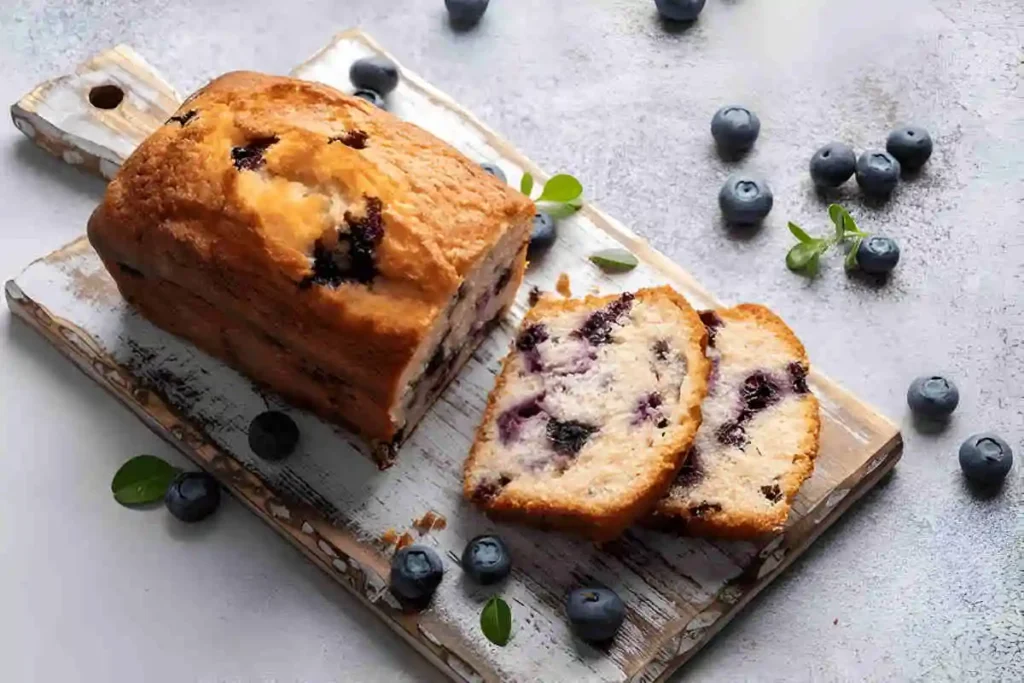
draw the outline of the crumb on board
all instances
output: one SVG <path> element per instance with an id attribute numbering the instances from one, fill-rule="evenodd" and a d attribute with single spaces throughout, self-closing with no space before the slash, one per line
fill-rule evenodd
<path id="1" fill-rule="evenodd" d="M 539 301 L 543 294 L 542 290 L 540 290 L 538 286 L 533 285 L 529 291 L 528 298 L 528 302 L 530 307 L 535 306 Z"/>
<path id="2" fill-rule="evenodd" d="M 413 544 L 415 540 L 413 536 L 409 532 L 404 532 L 398 540 L 397 545 L 397 549 L 401 549 Z"/>
<path id="3" fill-rule="evenodd" d="M 394 545 L 398 542 L 399 536 L 394 528 L 389 528 L 382 534 L 380 538 L 381 542 L 388 546 Z"/>
<path id="4" fill-rule="evenodd" d="M 559 276 L 556 285 L 556 291 L 564 297 L 568 298 L 572 296 L 569 275 L 563 272 Z"/>
<path id="5" fill-rule="evenodd" d="M 431 531 L 436 529 L 441 530 L 446 528 L 447 524 L 446 517 L 429 509 L 423 516 L 417 519 L 413 520 L 412 524 L 420 536 L 424 536 Z"/>

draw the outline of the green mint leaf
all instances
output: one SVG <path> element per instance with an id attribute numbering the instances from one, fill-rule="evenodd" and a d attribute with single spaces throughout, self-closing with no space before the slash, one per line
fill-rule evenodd
<path id="1" fill-rule="evenodd" d="M 600 251 L 590 256 L 590 260 L 596 265 L 606 272 L 626 272 L 635 268 L 639 262 L 636 256 L 624 249 L 618 248 L 613 248 Z"/>
<path id="2" fill-rule="evenodd" d="M 846 256 L 844 264 L 846 270 L 849 271 L 854 270 L 858 267 L 857 256 L 857 252 L 863 238 L 864 237 L 857 236 L 851 244 Z"/>
<path id="3" fill-rule="evenodd" d="M 828 209 L 829 216 L 836 228 L 836 241 L 840 241 L 848 234 L 859 234 L 858 228 L 854 220 L 845 208 L 837 204 L 831 204 Z"/>
<path id="4" fill-rule="evenodd" d="M 788 225 L 790 232 L 802 243 L 810 243 L 816 241 L 815 238 L 810 237 L 805 231 L 793 222 L 789 222 Z"/>
<path id="5" fill-rule="evenodd" d="M 786 259 L 786 265 L 791 271 L 804 274 L 813 275 L 817 273 L 821 254 L 828 249 L 828 243 L 822 240 L 814 240 L 810 242 L 801 242 L 793 246 L 787 254 Z"/>
<path id="6" fill-rule="evenodd" d="M 521 193 L 529 197 L 533 189 L 534 183 L 534 177 L 528 172 L 524 172 L 521 180 L 520 187 Z"/>
<path id="7" fill-rule="evenodd" d="M 564 203 L 572 202 L 580 198 L 583 192 L 582 184 L 578 180 L 572 176 L 567 174 L 559 174 L 552 177 L 546 182 L 541 195 L 537 201 L 548 201 Z"/>
<path id="8" fill-rule="evenodd" d="M 159 501 L 163 498 L 170 483 L 180 470 L 161 459 L 150 455 L 139 455 L 125 462 L 116 472 L 112 481 L 111 488 L 116 501 L 126 506 L 142 505 Z"/>
<path id="9" fill-rule="evenodd" d="M 581 200 L 563 203 L 537 200 L 536 205 L 538 210 L 547 213 L 557 220 L 566 218 L 576 213 L 580 209 L 582 204 Z"/>
<path id="10" fill-rule="evenodd" d="M 512 615 L 509 606 L 501 597 L 493 596 L 488 601 L 481 612 L 480 623 L 483 634 L 491 642 L 500 646 L 505 646 L 509 641 L 511 635 L 512 621 Z"/>

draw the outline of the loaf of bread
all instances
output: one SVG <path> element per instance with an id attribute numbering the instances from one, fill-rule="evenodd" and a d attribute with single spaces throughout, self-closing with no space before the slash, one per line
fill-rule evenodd
<path id="1" fill-rule="evenodd" d="M 780 318 L 763 306 L 744 304 L 737 307 L 700 313 L 709 331 L 708 355 L 712 364 L 708 393 L 702 407 L 703 422 L 687 459 L 667 497 L 660 502 L 648 522 L 690 534 L 732 538 L 755 538 L 779 531 L 787 519 L 794 496 L 812 472 L 819 445 L 819 406 L 806 381 L 810 366 L 802 344 Z"/>
<path id="2" fill-rule="evenodd" d="M 630 293 L 568 301 L 545 297 L 528 312 L 493 390 L 464 472 L 464 496 L 493 516 L 547 527 L 571 529 L 597 541 L 611 540 L 650 509 L 666 493 L 697 430 L 710 367 L 704 352 L 707 333 L 697 314 L 682 297 L 667 286 Z"/>
<path id="3" fill-rule="evenodd" d="M 194 95 L 129 157 L 89 222 L 89 238 L 126 299 L 155 324 L 191 341 L 292 402 L 364 436 L 381 464 L 389 463 L 396 449 L 511 302 L 521 282 L 534 208 L 531 201 L 481 170 L 478 165 L 435 137 L 365 102 L 319 84 L 252 73 L 232 73 L 219 78 Z"/>

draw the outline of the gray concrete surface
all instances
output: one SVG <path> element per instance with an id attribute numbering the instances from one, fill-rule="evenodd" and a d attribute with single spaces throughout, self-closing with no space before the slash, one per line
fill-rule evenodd
<path id="1" fill-rule="evenodd" d="M 130 0 L 6 0 L 0 8 L 0 103 L 12 103 L 33 84 L 116 42 L 129 42 L 185 91 L 222 71 L 244 67 L 284 73 L 343 28 L 361 24 L 415 69 L 474 111 L 547 168 L 576 173 L 593 199 L 641 233 L 728 301 L 755 300 L 774 306 L 802 336 L 816 365 L 904 425 L 907 451 L 895 475 L 858 505 L 682 672 L 685 681 L 1023 680 L 1024 671 L 1024 372 L 1024 7 L 1019 0 L 710 1 L 698 24 L 686 30 L 666 30 L 647 0 L 496 0 L 478 31 L 454 36 L 443 20 L 442 0 Z M 435 681 L 441 679 L 347 596 L 232 501 L 215 522 L 184 536 L 162 518 L 109 506 L 109 474 L 124 457 L 141 451 L 178 457 L 23 327 L 0 315 L 2 457 L 0 467 L 0 679 L 11 681 Z M 827 229 L 825 204 L 810 187 L 805 166 L 816 146 L 836 137 L 862 148 L 881 145 L 893 124 L 913 121 L 933 131 L 937 150 L 926 170 L 883 205 L 867 204 L 851 186 L 841 196 L 864 228 L 898 238 L 904 257 L 893 279 L 883 287 L 844 275 L 839 259 L 827 261 L 822 277 L 809 283 L 784 270 L 788 218 L 815 232 Z M 0 129 L 0 275 L 11 276 L 27 262 L 78 235 L 103 186 L 35 150 L 9 127 Z M 717 216 L 716 191 L 733 167 L 762 171 L 775 190 L 775 210 L 761 230 L 741 237 L 725 231 Z M 963 437 L 980 430 L 999 431 L 1018 451 L 1018 462 L 999 496 L 975 497 L 963 484 L 954 454 Z M 962 407 L 942 433 L 919 433 L 909 421 L 903 395 L 914 375 L 946 372 L 961 385 Z M 760 113 L 764 127 L 755 152 L 738 166 L 721 163 L 711 151 L 707 129 L 712 111 L 729 102 L 746 103 Z"/>

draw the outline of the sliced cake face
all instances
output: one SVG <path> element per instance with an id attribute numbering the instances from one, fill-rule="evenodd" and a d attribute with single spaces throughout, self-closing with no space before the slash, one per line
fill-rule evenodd
<path id="1" fill-rule="evenodd" d="M 807 385 L 808 362 L 802 345 L 785 323 L 765 307 L 746 304 L 734 308 L 700 313 L 709 331 L 708 355 L 712 364 L 707 397 L 702 405 L 703 421 L 688 457 L 667 497 L 660 502 L 651 521 L 697 534 L 738 538 L 756 537 L 779 530 L 787 518 L 792 500 L 804 480 L 811 474 L 818 448 L 819 426 L 818 404 Z"/>
<path id="2" fill-rule="evenodd" d="M 490 512 L 550 526 L 575 528 L 596 539 L 611 538 L 653 505 L 666 489 L 676 473 L 684 450 L 689 446 L 700 420 L 699 404 L 705 393 L 709 365 L 703 351 L 707 334 L 697 315 L 673 289 L 662 288 L 627 294 L 570 301 L 543 299 L 526 317 L 498 380 L 465 471 L 465 496 Z"/>

